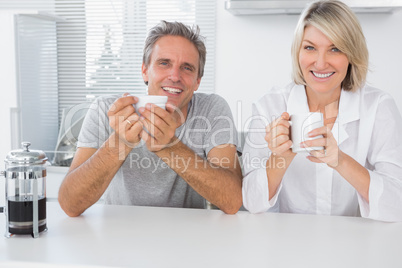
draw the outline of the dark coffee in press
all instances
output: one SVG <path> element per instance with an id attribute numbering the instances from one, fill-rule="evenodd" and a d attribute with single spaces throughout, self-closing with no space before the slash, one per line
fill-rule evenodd
<path id="1" fill-rule="evenodd" d="M 15 234 L 33 234 L 33 200 L 32 196 L 13 196 L 8 198 L 8 210 L 9 232 Z M 43 197 L 38 197 L 38 231 L 41 232 L 46 229 L 46 198 L 42 196 Z"/>

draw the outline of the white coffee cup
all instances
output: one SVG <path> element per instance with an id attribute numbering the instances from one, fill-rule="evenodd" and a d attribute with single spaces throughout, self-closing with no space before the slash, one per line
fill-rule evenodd
<path id="1" fill-rule="evenodd" d="M 292 152 L 296 153 L 305 152 L 307 153 L 313 150 L 324 150 L 324 146 L 310 147 L 304 148 L 299 146 L 301 143 L 308 140 L 318 139 L 324 136 L 320 135 L 313 137 L 309 137 L 308 134 L 311 131 L 317 128 L 324 126 L 323 114 L 318 112 L 310 112 L 303 114 L 292 114 L 289 121 L 291 125 L 290 130 L 290 138 L 293 144 L 291 148 L 292 148 Z"/>
<path id="2" fill-rule="evenodd" d="M 144 106 L 148 103 L 151 103 L 156 105 L 164 109 L 166 109 L 166 105 L 168 98 L 167 96 L 151 95 L 144 95 L 140 96 L 136 96 L 138 97 L 138 101 L 134 106 L 135 109 L 137 113 L 138 115 L 139 113 L 138 111 L 140 107 L 146 107 Z"/>

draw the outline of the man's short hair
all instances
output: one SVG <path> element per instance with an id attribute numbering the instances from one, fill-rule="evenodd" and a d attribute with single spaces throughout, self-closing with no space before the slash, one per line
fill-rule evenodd
<path id="1" fill-rule="evenodd" d="M 146 39 L 143 54 L 143 63 L 147 68 L 150 62 L 153 49 L 155 44 L 161 37 L 168 36 L 180 36 L 185 38 L 195 45 L 199 55 L 198 78 L 202 78 L 204 73 L 204 68 L 206 60 L 206 48 L 204 42 L 205 38 L 200 35 L 200 31 L 199 26 L 195 25 L 191 27 L 179 22 L 169 22 L 162 20 L 161 22 L 152 28 L 150 30 Z"/>

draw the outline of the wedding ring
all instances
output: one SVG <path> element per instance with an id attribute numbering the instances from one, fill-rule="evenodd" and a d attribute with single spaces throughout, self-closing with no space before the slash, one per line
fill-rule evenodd
<path id="1" fill-rule="evenodd" d="M 132 125 L 132 124 L 130 120 L 126 119 L 125 121 L 130 125 Z"/>

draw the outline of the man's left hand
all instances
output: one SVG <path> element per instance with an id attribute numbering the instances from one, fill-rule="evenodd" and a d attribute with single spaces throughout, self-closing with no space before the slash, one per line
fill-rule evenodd
<path id="1" fill-rule="evenodd" d="M 175 111 L 175 106 L 166 103 L 166 110 L 165 110 L 154 104 L 147 104 L 145 108 L 143 107 L 139 109 L 141 115 L 140 119 L 144 127 L 143 131 L 141 133 L 141 137 L 146 143 L 147 147 L 149 151 L 156 152 L 161 150 L 168 146 L 172 145 L 176 139 L 175 138 L 175 131 L 177 127 L 177 123 L 173 115 Z"/>

